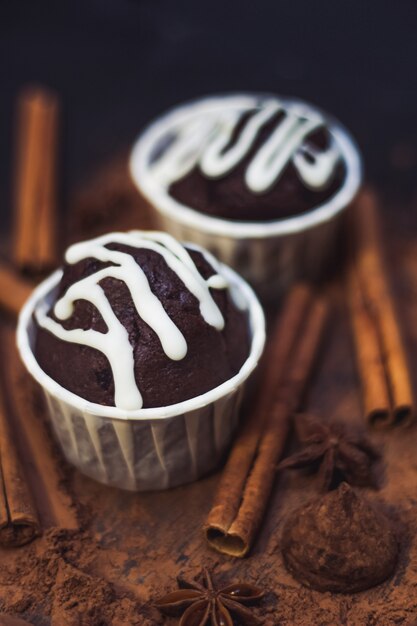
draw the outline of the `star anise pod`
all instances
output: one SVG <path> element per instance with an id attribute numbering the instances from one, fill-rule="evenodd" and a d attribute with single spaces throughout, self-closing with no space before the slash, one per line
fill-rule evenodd
<path id="1" fill-rule="evenodd" d="M 218 590 L 214 588 L 212 579 L 208 569 L 203 569 L 203 585 L 195 581 L 188 582 L 182 578 L 178 578 L 179 589 L 157 600 L 156 607 L 165 614 L 176 616 L 182 615 L 178 626 L 233 626 L 232 614 L 236 616 L 244 626 L 256 626 L 262 622 L 244 605 L 256 602 L 263 598 L 264 592 L 259 588 L 249 583 L 235 583 Z"/>
<path id="2" fill-rule="evenodd" d="M 363 486 L 367 485 L 374 486 L 372 471 L 372 463 L 379 458 L 379 454 L 362 434 L 348 430 L 342 423 L 331 423 L 327 424 L 310 415 L 300 414 L 295 417 L 295 427 L 299 442 L 303 445 L 303 449 L 289 457 L 279 464 L 278 470 L 308 468 L 318 471 L 320 489 L 325 491 L 337 486 L 343 481 L 353 485 Z"/>

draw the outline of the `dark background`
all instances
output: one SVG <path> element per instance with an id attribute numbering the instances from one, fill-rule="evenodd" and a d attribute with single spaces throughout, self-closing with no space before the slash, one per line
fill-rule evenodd
<path id="1" fill-rule="evenodd" d="M 10 215 L 10 177 L 13 105 L 18 90 L 26 81 L 39 81 L 55 87 L 62 95 L 65 111 L 64 155 L 66 200 L 69 192 L 100 164 L 128 145 L 148 121 L 168 107 L 185 99 L 214 92 L 236 90 L 262 90 L 299 96 L 318 104 L 340 118 L 356 137 L 363 151 L 368 178 L 389 192 L 406 195 L 414 192 L 417 167 L 417 0 L 289 0 L 285 1 L 199 0 L 0 0 L 0 203 L 1 231 L 6 230 Z"/>

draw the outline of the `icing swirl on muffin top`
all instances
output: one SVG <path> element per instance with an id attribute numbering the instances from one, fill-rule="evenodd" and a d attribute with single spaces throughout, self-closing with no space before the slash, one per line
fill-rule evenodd
<path id="1" fill-rule="evenodd" d="M 340 149 L 330 132 L 328 147 L 318 148 L 310 139 L 315 132 L 326 127 L 325 119 L 318 111 L 312 110 L 308 113 L 295 103 L 284 103 L 277 99 L 260 100 L 257 107 L 248 115 L 248 110 L 220 109 L 182 121 L 175 129 L 175 136 L 164 151 L 155 159 L 150 169 L 153 177 L 165 188 L 187 175 L 196 165 L 206 177 L 215 179 L 225 176 L 241 163 L 253 149 L 263 128 L 276 119 L 276 124 L 269 135 L 257 148 L 246 168 L 244 182 L 248 189 L 255 194 L 265 193 L 277 183 L 289 163 L 293 165 L 299 178 L 306 187 L 313 190 L 322 190 L 330 184 L 341 157 Z"/>
<path id="2" fill-rule="evenodd" d="M 198 300 L 200 312 L 205 322 L 220 331 L 224 328 L 225 321 L 221 312 L 213 298 L 210 289 L 224 289 L 228 287 L 226 279 L 219 272 L 204 280 L 188 251 L 170 235 L 158 232 L 132 231 L 128 233 L 113 233 L 71 246 L 66 253 L 66 263 L 73 264 L 91 258 L 110 265 L 93 273 L 71 285 L 66 292 L 56 303 L 53 310 L 55 318 L 63 321 L 69 319 L 74 311 L 74 303 L 79 300 L 89 301 L 97 308 L 107 327 L 106 334 L 90 329 L 84 330 L 80 328 L 68 330 L 48 314 L 48 307 L 46 303 L 40 306 L 35 313 L 38 324 L 62 340 L 98 349 L 107 357 L 113 374 L 115 390 L 115 406 L 127 410 L 140 409 L 144 404 L 136 382 L 134 372 L 134 355 L 127 330 L 116 316 L 100 284 L 103 279 L 110 277 L 123 281 L 129 290 L 134 305 L 138 314 L 155 332 L 167 357 L 173 360 L 181 360 L 187 355 L 187 343 L 182 333 L 168 315 L 160 301 L 152 291 L 144 271 L 130 254 L 108 248 L 108 244 L 121 244 L 132 247 L 152 250 L 162 256 L 170 269 L 174 271 L 188 289 Z M 215 260 L 210 256 L 210 264 L 217 270 Z"/>

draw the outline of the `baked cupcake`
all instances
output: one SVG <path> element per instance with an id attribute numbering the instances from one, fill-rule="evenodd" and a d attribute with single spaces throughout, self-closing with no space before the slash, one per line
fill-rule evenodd
<path id="1" fill-rule="evenodd" d="M 37 289 L 22 311 L 18 331 L 18 343 L 24 362 L 45 392 L 52 421 L 65 455 L 82 471 L 100 481 L 129 489 L 160 489 L 191 481 L 214 469 L 223 457 L 237 424 L 239 404 L 245 381 L 256 365 L 263 348 L 264 322 L 261 308 L 249 287 L 233 272 L 219 263 L 209 254 L 194 246 L 184 246 L 165 233 L 132 231 L 128 233 L 114 233 L 74 245 L 67 250 L 65 267 L 53 275 Z"/>
<path id="2" fill-rule="evenodd" d="M 176 108 L 152 124 L 136 142 L 131 157 L 131 173 L 141 194 L 154 209 L 164 228 L 178 237 L 204 245 L 220 258 L 237 269 L 267 296 L 278 291 L 297 278 L 319 276 L 331 253 L 341 214 L 355 196 L 361 181 L 361 163 L 356 147 L 345 129 L 337 122 L 311 105 L 292 99 L 266 95 L 245 94 L 206 98 Z"/>

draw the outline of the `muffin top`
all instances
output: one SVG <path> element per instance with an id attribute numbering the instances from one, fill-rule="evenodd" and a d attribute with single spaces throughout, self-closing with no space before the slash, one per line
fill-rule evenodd
<path id="1" fill-rule="evenodd" d="M 241 221 L 273 221 L 305 213 L 325 203 L 343 187 L 346 179 L 346 165 L 341 148 L 332 130 L 333 126 L 321 112 L 307 104 L 269 96 L 245 97 L 230 96 L 206 101 L 208 106 L 202 107 L 202 100 L 179 110 L 183 113 L 165 126 L 166 133 L 159 135 L 154 147 L 148 174 L 153 180 L 153 189 L 160 187 L 174 202 L 212 216 Z"/>
<path id="2" fill-rule="evenodd" d="M 211 255 L 188 246 L 183 246 L 168 234 L 156 232 L 132 231 L 128 233 L 113 233 L 74 245 L 67 250 L 65 266 L 52 308 L 45 303 L 35 311 L 37 333 L 34 352 L 40 367 L 60 385 L 82 398 L 95 403 L 131 410 L 176 404 L 209 391 L 237 374 L 248 356 L 250 340 L 247 313 L 240 308 L 220 267 Z"/>

